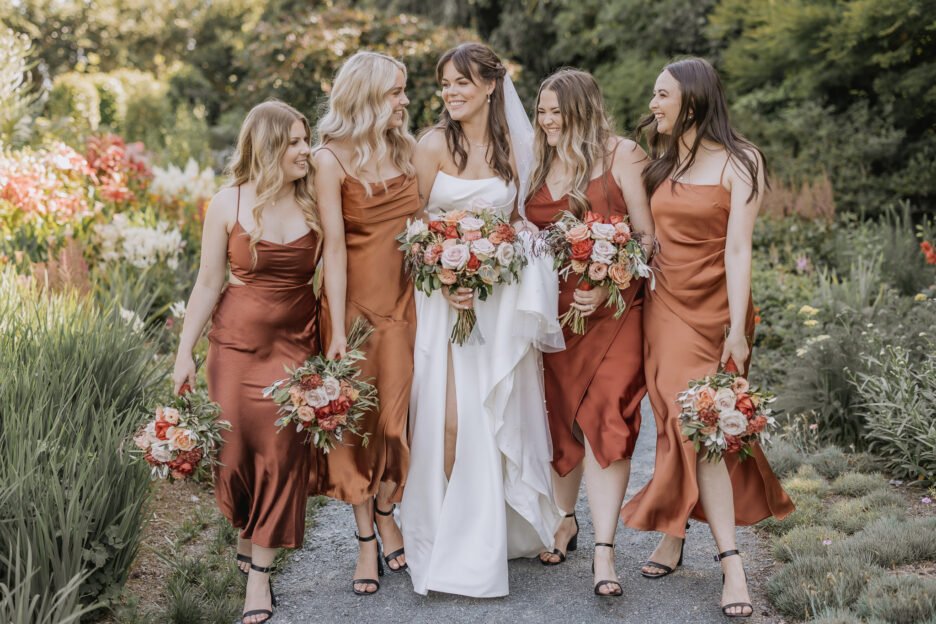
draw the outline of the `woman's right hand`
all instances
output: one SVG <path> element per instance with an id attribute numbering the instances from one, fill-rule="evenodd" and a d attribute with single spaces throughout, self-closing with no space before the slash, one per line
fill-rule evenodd
<path id="1" fill-rule="evenodd" d="M 442 294 L 452 307 L 457 310 L 467 310 L 473 308 L 473 299 L 474 293 L 472 289 L 462 287 L 457 289 L 453 293 L 447 288 L 441 288 Z"/>
<path id="2" fill-rule="evenodd" d="M 334 335 L 331 340 L 328 348 L 326 352 L 326 359 L 330 360 L 335 359 L 339 359 L 345 355 L 347 351 L 347 340 L 345 335 Z"/>
<path id="3" fill-rule="evenodd" d="M 191 354 L 184 355 L 180 352 L 177 356 L 172 377 L 173 383 L 173 394 L 178 395 L 183 386 L 187 384 L 191 388 L 195 388 L 196 376 L 196 368 L 194 360 Z"/>

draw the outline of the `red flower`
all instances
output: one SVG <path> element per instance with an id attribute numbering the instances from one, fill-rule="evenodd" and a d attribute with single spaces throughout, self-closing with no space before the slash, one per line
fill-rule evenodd
<path id="1" fill-rule="evenodd" d="M 347 413 L 351 406 L 352 402 L 349 397 L 342 395 L 329 403 L 329 407 L 332 413 L 336 415 L 343 415 Z"/>
<path id="2" fill-rule="evenodd" d="M 430 232 L 442 234 L 445 230 L 446 226 L 442 221 L 434 221 L 429 221 L 428 228 Z"/>
<path id="3" fill-rule="evenodd" d="M 318 423 L 322 430 L 327 431 L 332 431 L 340 424 L 338 418 L 333 415 L 327 416 L 329 417 L 319 419 Z"/>
<path id="4" fill-rule="evenodd" d="M 593 211 L 586 211 L 584 216 L 584 220 L 587 225 L 589 225 L 595 222 L 602 223 L 606 223 L 605 218 L 600 214 Z"/>
<path id="5" fill-rule="evenodd" d="M 309 376 L 302 379 L 299 383 L 299 387 L 303 390 L 313 390 L 318 388 L 322 386 L 323 381 L 320 375 L 316 374 L 313 374 Z"/>
<path id="6" fill-rule="evenodd" d="M 741 450 L 745 445 L 739 437 L 730 435 L 725 435 L 726 448 L 726 452 L 736 452 Z"/>
<path id="7" fill-rule="evenodd" d="M 320 421 L 329 417 L 333 415 L 332 414 L 331 401 L 330 403 L 322 407 L 315 409 L 316 419 Z"/>
<path id="8" fill-rule="evenodd" d="M 715 425 L 718 421 L 718 412 L 711 408 L 706 408 L 699 411 L 699 417 L 701 421 L 708 425 Z"/>
<path id="9" fill-rule="evenodd" d="M 457 239 L 458 235 L 457 226 L 455 225 L 446 226 L 443 234 L 446 239 Z"/>
<path id="10" fill-rule="evenodd" d="M 591 238 L 574 244 L 571 247 L 570 258 L 573 260 L 583 261 L 589 260 L 594 242 Z"/>
<path id="11" fill-rule="evenodd" d="M 481 266 L 481 262 L 472 252 L 466 265 L 468 270 L 473 272 L 478 270 Z"/>
<path id="12" fill-rule="evenodd" d="M 610 224 L 615 225 L 624 222 L 624 218 L 618 215 L 610 215 L 609 220 Z"/>
<path id="13" fill-rule="evenodd" d="M 166 431 L 173 425 L 166 421 L 156 421 L 155 424 L 155 429 L 156 437 L 161 440 L 167 440 Z"/>
<path id="14" fill-rule="evenodd" d="M 754 318 L 754 323 L 757 324 L 761 323 L 762 319 L 763 318 L 759 315 L 755 315 Z"/>
<path id="15" fill-rule="evenodd" d="M 767 417 L 761 415 L 749 421 L 747 432 L 753 434 L 761 432 L 766 426 L 767 422 Z"/>
<path id="16" fill-rule="evenodd" d="M 936 265 L 936 251 L 931 251 L 926 254 L 925 255 L 926 260 L 929 264 L 933 264 Z"/>
<path id="17" fill-rule="evenodd" d="M 744 414 L 750 420 L 756 411 L 756 408 L 752 400 L 750 395 L 746 393 L 742 393 L 738 398 L 736 402 L 736 409 Z"/>
<path id="18" fill-rule="evenodd" d="M 495 233 L 501 242 L 514 242 L 516 239 L 516 232 L 508 223 L 498 223 L 495 228 Z"/>
<path id="19" fill-rule="evenodd" d="M 927 254 L 934 250 L 933 249 L 932 245 L 927 241 L 924 241 L 920 243 L 920 247 L 924 254 Z"/>

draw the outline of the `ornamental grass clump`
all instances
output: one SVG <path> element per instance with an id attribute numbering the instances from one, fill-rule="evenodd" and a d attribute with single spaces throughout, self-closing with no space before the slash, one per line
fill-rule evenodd
<path id="1" fill-rule="evenodd" d="M 768 597 L 782 614 L 797 619 L 806 619 L 824 609 L 848 607 L 861 595 L 869 580 L 885 573 L 871 563 L 870 558 L 860 555 L 817 556 L 811 555 L 794 558 L 769 579 L 767 586 Z"/>
<path id="2" fill-rule="evenodd" d="M 855 497 L 865 495 L 879 489 L 887 489 L 888 483 L 881 473 L 872 473 L 868 474 L 856 472 L 847 472 L 838 476 L 832 484 L 831 489 L 833 493 L 838 495 Z"/>
<path id="3" fill-rule="evenodd" d="M 51 294 L 7 271 L 0 273 L 0 428 L 0 483 L 16 483 L 0 507 L 0 621 L 36 621 L 67 622 L 87 607 L 97 608 L 116 596 L 127 577 L 144 527 L 149 480 L 146 470 L 118 450 L 137 424 L 141 409 L 164 379 L 152 346 L 112 306 L 101 310 L 73 293 Z"/>
<path id="4" fill-rule="evenodd" d="M 782 535 L 796 527 L 811 525 L 818 520 L 822 511 L 822 501 L 817 497 L 812 495 L 792 496 L 796 508 L 791 514 L 781 520 L 771 516 L 758 523 L 758 527 L 774 535 Z"/>
<path id="5" fill-rule="evenodd" d="M 890 624 L 916 624 L 936 621 L 936 580 L 912 575 L 904 574 L 900 575 L 885 575 L 874 578 L 869 582 L 868 586 L 854 606 L 855 611 L 861 616 L 880 619 Z"/>
<path id="6" fill-rule="evenodd" d="M 811 496 L 821 498 L 828 492 L 829 486 L 825 479 L 815 474 L 808 464 L 800 468 L 795 475 L 788 477 L 782 481 L 783 488 L 790 496 L 795 498 L 805 496 Z"/>
<path id="7" fill-rule="evenodd" d="M 852 534 L 861 530 L 869 523 L 874 520 L 902 515 L 903 500 L 896 494 L 888 490 L 879 490 L 858 498 L 849 498 L 836 502 L 825 515 L 824 522 L 830 526 L 848 534 Z"/>
<path id="8" fill-rule="evenodd" d="M 810 624 L 879 624 L 879 620 L 867 620 L 858 616 L 848 609 L 830 608 L 821 610 L 814 618 L 810 620 Z"/>
<path id="9" fill-rule="evenodd" d="M 778 439 L 773 442 L 764 451 L 775 474 L 781 479 L 795 473 L 799 467 L 803 464 L 803 453 L 792 444 L 782 439 Z"/>
<path id="10" fill-rule="evenodd" d="M 812 555 L 820 556 L 825 554 L 836 545 L 842 543 L 847 536 L 831 527 L 820 525 L 794 527 L 782 536 L 774 540 L 772 546 L 772 554 L 777 561 L 788 562 L 794 558 Z"/>
<path id="11" fill-rule="evenodd" d="M 876 565 L 887 568 L 928 561 L 936 560 L 936 517 L 915 518 L 898 522 L 890 517 L 883 517 L 868 523 L 862 531 L 840 543 L 835 543 L 832 547 L 835 551 L 844 554 L 867 553 Z"/>
<path id="12" fill-rule="evenodd" d="M 808 458 L 807 462 L 822 476 L 828 479 L 833 479 L 849 469 L 847 457 L 843 451 L 837 447 L 833 446 L 827 446 Z"/>

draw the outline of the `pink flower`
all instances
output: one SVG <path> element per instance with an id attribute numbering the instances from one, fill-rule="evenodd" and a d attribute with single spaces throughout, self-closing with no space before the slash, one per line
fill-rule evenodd
<path id="1" fill-rule="evenodd" d="M 482 238 L 479 240 L 474 241 L 471 245 L 471 252 L 475 254 L 482 261 L 491 257 L 495 254 L 496 248 L 490 240 L 486 238 Z"/>
<path id="2" fill-rule="evenodd" d="M 512 243 L 504 242 L 499 245 L 497 249 L 496 256 L 498 263 L 503 266 L 509 265 L 514 260 L 515 251 Z"/>
<path id="3" fill-rule="evenodd" d="M 443 248 L 441 244 L 434 244 L 426 249 L 424 253 L 424 260 L 425 264 L 431 266 L 436 264 L 439 260 L 443 251 Z"/>
<path id="4" fill-rule="evenodd" d="M 809 429 L 811 430 L 815 430 L 818 428 L 818 424 L 817 424 L 814 423 L 809 425 Z"/>
<path id="5" fill-rule="evenodd" d="M 312 407 L 306 406 L 301 406 L 296 411 L 296 415 L 299 420 L 305 423 L 312 422 L 315 418 L 315 413 Z"/>
<path id="6" fill-rule="evenodd" d="M 592 261 L 603 263 L 607 265 L 612 263 L 617 252 L 616 247 L 610 242 L 606 240 L 596 240 L 592 249 L 590 257 Z"/>
<path id="7" fill-rule="evenodd" d="M 484 225 L 484 221 L 475 217 L 467 216 L 458 220 L 458 224 L 464 233 L 475 231 L 480 231 Z"/>
<path id="8" fill-rule="evenodd" d="M 930 504 L 932 503 L 932 499 L 928 497 L 925 497 L 920 501 L 924 504 Z"/>
<path id="9" fill-rule="evenodd" d="M 439 278 L 442 284 L 451 285 L 457 281 L 457 277 L 453 271 L 448 269 L 442 269 L 439 273 Z"/>
<path id="10" fill-rule="evenodd" d="M 832 541 L 830 540 L 823 540 L 822 544 L 825 546 L 828 546 L 832 544 Z"/>
<path id="11" fill-rule="evenodd" d="M 195 443 L 192 436 L 192 432 L 186 428 L 178 427 L 170 427 L 167 432 L 167 436 L 170 444 L 170 449 L 184 451 L 189 451 L 195 448 Z"/>
<path id="12" fill-rule="evenodd" d="M 597 282 L 603 280 L 607 275 L 608 269 L 608 265 L 600 262 L 593 262 L 588 269 L 588 274 L 590 279 Z"/>
<path id="13" fill-rule="evenodd" d="M 615 226 L 608 223 L 600 223 L 596 222 L 591 224 L 590 228 L 591 228 L 593 238 L 600 240 L 605 240 L 610 241 L 613 237 L 616 231 Z"/>
<path id="14" fill-rule="evenodd" d="M 581 242 L 591 238 L 591 233 L 587 225 L 583 224 L 579 224 L 569 229 L 565 234 L 565 238 L 571 243 Z"/>
<path id="15" fill-rule="evenodd" d="M 741 394 L 746 393 L 749 389 L 749 384 L 747 380 L 743 377 L 737 375 L 732 382 L 730 388 L 737 394 Z"/>
<path id="16" fill-rule="evenodd" d="M 482 238 L 481 230 L 470 230 L 464 232 L 461 237 L 462 240 L 466 242 L 476 241 Z"/>
<path id="17" fill-rule="evenodd" d="M 470 251 L 467 245 L 461 244 L 456 244 L 444 250 L 441 257 L 441 261 L 443 268 L 451 270 L 460 270 L 464 268 L 468 261 L 470 256 Z"/>

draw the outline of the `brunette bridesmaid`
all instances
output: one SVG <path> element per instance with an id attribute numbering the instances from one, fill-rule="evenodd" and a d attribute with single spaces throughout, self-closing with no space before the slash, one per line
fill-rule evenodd
<path id="1" fill-rule="evenodd" d="M 207 376 L 210 397 L 221 405 L 221 417 L 232 424 L 219 451 L 214 483 L 217 502 L 224 516 L 241 531 L 236 555 L 241 572 L 248 575 L 244 623 L 257 624 L 271 619 L 275 602 L 269 577 L 277 547 L 298 548 L 303 540 L 310 460 L 302 435 L 292 430 L 276 431 L 277 405 L 262 396 L 262 389 L 283 376 L 284 366 L 297 366 L 318 350 L 318 304 L 311 282 L 318 259 L 321 233 L 314 195 L 309 123 L 296 109 L 275 100 L 253 107 L 242 126 L 232 164 L 233 183 L 214 196 L 207 210 L 202 238 L 201 265 L 188 305 L 173 376 L 176 393 L 186 383 L 195 386 L 195 368 L 191 351 L 211 316 Z M 228 263 L 231 269 L 228 284 L 224 284 Z"/>
<path id="2" fill-rule="evenodd" d="M 322 144 L 313 157 L 318 167 L 315 181 L 325 234 L 324 263 L 323 339 L 329 359 L 346 353 L 346 333 L 355 317 L 364 317 L 376 330 L 363 346 L 368 358 L 360 364 L 364 376 L 372 378 L 378 390 L 379 409 L 366 416 L 363 429 L 371 433 L 368 445 L 352 444 L 318 456 L 314 492 L 352 503 L 361 548 L 352 587 L 356 594 L 373 594 L 380 588 L 377 578 L 383 571 L 375 530 L 375 518 L 388 567 L 395 572 L 406 569 L 402 535 L 393 515 L 395 503 L 400 501 L 410 459 L 405 429 L 413 370 L 413 353 L 416 324 L 413 287 L 403 270 L 403 258 L 394 237 L 406 228 L 407 219 L 419 210 L 417 182 L 411 159 L 415 142 L 407 129 L 406 69 L 402 63 L 382 54 L 360 51 L 345 62 L 336 75 L 327 111 L 316 127 Z"/>
<path id="3" fill-rule="evenodd" d="M 640 426 L 640 402 L 646 391 L 643 373 L 642 330 L 643 280 L 633 280 L 622 292 L 627 311 L 618 319 L 613 318 L 615 308 L 605 306 L 609 292 L 601 286 L 588 291 L 577 288 L 579 275 L 572 273 L 560 284 L 559 313 L 575 307 L 589 320 L 584 336 L 565 330 L 565 351 L 543 354 L 546 402 L 553 448 L 553 484 L 559 508 L 569 512 L 555 535 L 556 549 L 539 557 L 545 566 L 563 563 L 567 551 L 577 549 L 578 524 L 573 512 L 583 472 L 595 531 L 594 593 L 605 597 L 623 594 L 614 566 L 613 545 L 615 530 L 630 474 L 630 463 Z M 599 87 L 590 73 L 565 68 L 547 78 L 541 85 L 536 104 L 535 154 L 536 158 L 526 215 L 540 228 L 548 227 L 566 209 L 582 220 L 588 210 L 607 218 L 616 216 L 627 219 L 650 253 L 654 229 L 640 175 L 647 156 L 635 142 L 615 136 L 608 120 Z"/>
<path id="4" fill-rule="evenodd" d="M 648 294 L 644 312 L 644 355 L 648 390 L 658 429 L 654 477 L 624 508 L 620 514 L 627 527 L 664 532 L 664 537 L 640 572 L 649 579 L 667 576 L 681 563 L 687 517 L 710 523 L 724 574 L 721 606 L 727 617 L 748 617 L 753 613 L 741 560 L 735 541 L 735 525 L 751 525 L 769 516 L 786 517 L 794 508 L 758 447 L 752 458 L 740 463 L 734 454 L 715 464 L 704 461 L 680 433 L 675 395 L 686 388 L 689 380 L 714 373 L 731 358 L 743 374 L 748 368 L 754 327 L 751 294 L 752 232 L 765 187 L 765 160 L 759 149 L 737 133 L 730 124 L 724 92 L 715 69 L 704 59 L 690 58 L 667 65 L 656 81 L 650 107 L 652 114 L 641 121 L 637 133 L 646 132 L 651 158 L 642 175 L 662 248 L 655 261 L 657 287 Z"/>

